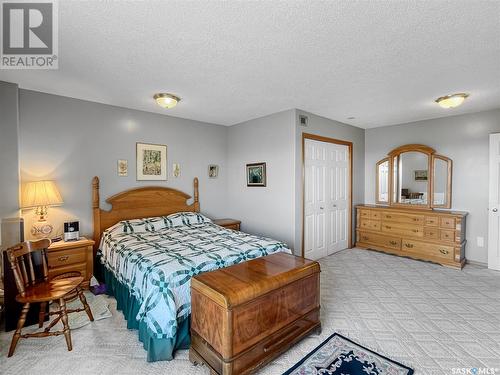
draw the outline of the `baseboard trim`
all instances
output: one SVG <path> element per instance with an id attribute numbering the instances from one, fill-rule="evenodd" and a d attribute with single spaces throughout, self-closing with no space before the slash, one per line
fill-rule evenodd
<path id="1" fill-rule="evenodd" d="M 469 264 L 486 268 L 488 268 L 488 264 L 483 262 L 475 261 L 467 259 L 466 260 L 466 264 Z"/>

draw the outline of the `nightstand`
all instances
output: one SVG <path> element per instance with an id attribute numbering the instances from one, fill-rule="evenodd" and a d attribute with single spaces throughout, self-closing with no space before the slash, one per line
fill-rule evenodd
<path id="1" fill-rule="evenodd" d="M 88 289 L 90 280 L 93 274 L 93 249 L 94 241 L 82 237 L 77 241 L 61 241 L 52 243 L 48 249 L 47 253 L 49 273 L 49 279 L 59 275 L 74 272 L 79 272 L 84 278 L 83 287 Z"/>
<path id="2" fill-rule="evenodd" d="M 232 219 L 217 219 L 213 220 L 214 223 L 225 228 L 234 230 L 239 231 L 240 229 L 240 227 L 241 221 Z"/>

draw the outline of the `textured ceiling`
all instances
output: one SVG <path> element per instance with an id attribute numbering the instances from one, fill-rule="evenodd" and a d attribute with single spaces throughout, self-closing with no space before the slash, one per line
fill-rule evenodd
<path id="1" fill-rule="evenodd" d="M 237 1 L 66 1 L 59 1 L 60 46 L 59 71 L 0 71 L 0 80 L 19 83 L 20 87 L 120 106 L 220 124 L 229 125 L 290 108 L 298 108 L 339 121 L 366 128 L 479 111 L 500 107 L 500 1 L 291 1 Z M 443 110 L 432 101 L 438 96 L 461 91 L 469 92 L 471 96 L 461 107 L 453 110 Z M 173 92 L 183 99 L 176 108 L 167 111 L 155 105 L 152 97 L 155 92 Z"/>

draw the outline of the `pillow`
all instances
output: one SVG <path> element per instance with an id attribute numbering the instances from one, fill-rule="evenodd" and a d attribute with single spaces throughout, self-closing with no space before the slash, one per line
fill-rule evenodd
<path id="1" fill-rule="evenodd" d="M 208 223 L 213 222 L 208 218 L 202 214 L 191 212 L 181 212 L 165 216 L 126 220 L 121 221 L 106 230 L 109 233 L 129 233 L 152 232 L 167 228 L 172 228 L 178 226 Z"/>
<path id="2" fill-rule="evenodd" d="M 121 221 L 106 230 L 109 233 L 129 233 L 152 232 L 157 231 L 168 227 L 162 217 L 149 217 L 151 218 L 146 218 L 126 220 Z"/>
<path id="3" fill-rule="evenodd" d="M 192 212 L 181 212 L 173 214 L 163 217 L 166 227 L 170 228 L 178 226 L 187 225 L 210 223 L 213 221 L 200 213 Z"/>

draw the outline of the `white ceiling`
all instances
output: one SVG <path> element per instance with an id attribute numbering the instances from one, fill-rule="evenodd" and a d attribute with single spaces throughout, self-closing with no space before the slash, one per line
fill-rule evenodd
<path id="1" fill-rule="evenodd" d="M 500 1 L 352 1 L 190 1 L 59 1 L 59 71 L 0 71 L 0 80 L 19 83 L 20 87 L 104 103 L 214 123 L 229 125 L 290 108 L 298 108 L 339 121 L 366 128 L 479 111 L 500 107 Z M 438 96 L 463 91 L 470 93 L 470 98 L 459 109 L 442 110 L 432 101 Z M 155 92 L 172 92 L 183 98 L 176 108 L 167 111 L 155 105 L 152 97 Z"/>

